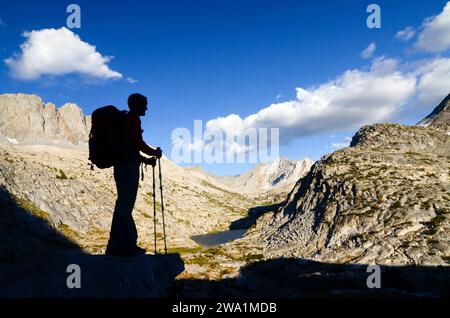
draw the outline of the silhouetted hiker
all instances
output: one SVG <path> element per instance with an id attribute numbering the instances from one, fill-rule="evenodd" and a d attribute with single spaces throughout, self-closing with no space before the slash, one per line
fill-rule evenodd
<path id="1" fill-rule="evenodd" d="M 119 159 L 114 165 L 114 178 L 116 183 L 117 193 L 118 197 L 116 201 L 109 240 L 105 255 L 118 256 L 131 256 L 141 254 L 145 254 L 146 250 L 137 246 L 137 230 L 132 215 L 137 193 L 139 181 L 139 167 L 142 162 L 155 166 L 156 162 L 155 157 L 159 158 L 163 155 L 161 149 L 155 149 L 147 145 L 142 138 L 141 122 L 139 117 L 144 116 L 147 109 L 147 98 L 140 94 L 136 93 L 129 96 L 128 101 L 129 110 L 124 121 L 121 144 L 122 143 L 123 150 Z M 154 156 L 153 158 L 146 158 L 140 155 L 140 151 L 150 156 Z"/>

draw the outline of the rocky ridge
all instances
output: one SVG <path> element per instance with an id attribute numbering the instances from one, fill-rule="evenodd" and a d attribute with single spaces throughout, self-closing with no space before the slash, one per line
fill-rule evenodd
<path id="1" fill-rule="evenodd" d="M 298 181 L 281 209 L 260 219 L 257 225 L 257 235 L 264 243 L 265 255 L 269 257 L 291 256 L 336 263 L 360 263 L 434 265 L 444 265 L 449 263 L 450 221 L 450 137 L 445 131 L 431 127 L 423 127 L 388 124 L 377 124 L 362 127 L 353 138 L 350 147 L 335 152 L 316 162 L 307 176 Z"/>
<path id="2" fill-rule="evenodd" d="M 24 143 L 31 144 L 41 143 L 42 144 L 51 144 L 81 145 L 87 144 L 90 128 L 90 116 L 85 116 L 81 108 L 75 104 L 71 103 L 66 103 L 58 109 L 54 103 L 44 103 L 40 97 L 35 95 L 21 94 L 0 94 L 0 138 L 3 143 L 12 144 Z"/>

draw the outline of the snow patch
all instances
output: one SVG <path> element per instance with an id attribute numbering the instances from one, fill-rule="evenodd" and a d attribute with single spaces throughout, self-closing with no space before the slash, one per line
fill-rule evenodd
<path id="1" fill-rule="evenodd" d="M 13 144 L 18 144 L 18 141 L 15 139 L 6 137 L 9 142 Z"/>
<path id="2" fill-rule="evenodd" d="M 426 120 L 425 122 L 425 120 L 420 122 L 416 125 L 420 126 L 425 127 L 429 126 L 431 122 L 430 120 Z"/>

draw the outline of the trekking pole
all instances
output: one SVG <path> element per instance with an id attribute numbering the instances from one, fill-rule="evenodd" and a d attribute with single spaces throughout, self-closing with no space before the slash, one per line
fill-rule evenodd
<path id="1" fill-rule="evenodd" d="M 156 166 L 152 165 L 153 175 L 153 198 L 154 216 L 154 252 L 155 256 L 157 254 L 156 231 L 156 197 L 155 174 L 155 167 Z"/>
<path id="2" fill-rule="evenodd" d="M 162 216 L 163 224 L 163 230 L 164 242 L 165 254 L 167 254 L 166 231 L 165 233 L 165 218 L 164 211 L 163 192 L 162 178 L 161 167 L 161 163 L 160 158 L 158 158 L 159 174 L 160 183 L 161 201 Z"/>

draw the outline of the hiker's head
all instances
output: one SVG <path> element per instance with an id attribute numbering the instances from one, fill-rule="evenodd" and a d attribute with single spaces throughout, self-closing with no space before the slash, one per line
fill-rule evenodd
<path id="1" fill-rule="evenodd" d="M 138 114 L 140 116 L 144 116 L 147 109 L 147 103 L 148 105 L 147 99 L 144 95 L 137 93 L 133 93 L 135 94 L 131 94 L 128 98 L 128 106 L 130 110 L 131 111 Z"/>

